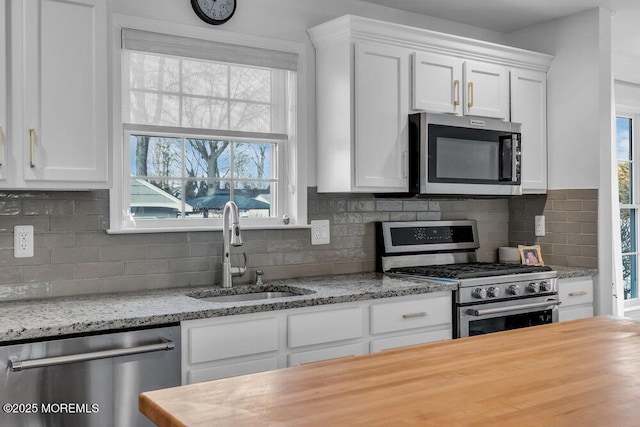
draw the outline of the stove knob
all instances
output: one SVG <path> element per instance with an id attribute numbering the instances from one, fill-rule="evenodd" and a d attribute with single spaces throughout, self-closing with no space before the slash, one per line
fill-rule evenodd
<path id="1" fill-rule="evenodd" d="M 500 288 L 498 287 L 490 287 L 488 290 L 488 296 L 494 298 L 498 298 L 500 295 Z"/>
<path id="2" fill-rule="evenodd" d="M 527 288 L 528 292 L 533 293 L 539 293 L 540 291 L 540 286 L 538 283 L 532 282 L 528 284 Z"/>
<path id="3" fill-rule="evenodd" d="M 515 296 L 520 295 L 520 286 L 518 285 L 510 285 L 508 288 L 508 293 Z"/>
<path id="4" fill-rule="evenodd" d="M 479 299 L 486 299 L 487 297 L 487 293 L 486 289 L 482 288 L 477 288 L 473 290 L 472 295 L 474 298 Z"/>
<path id="5" fill-rule="evenodd" d="M 546 281 L 542 281 L 540 284 L 541 290 L 544 292 L 548 292 L 552 291 L 552 287 L 551 283 Z"/>

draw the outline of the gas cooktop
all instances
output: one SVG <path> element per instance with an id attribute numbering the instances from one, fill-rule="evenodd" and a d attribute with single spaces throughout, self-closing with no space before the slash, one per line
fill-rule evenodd
<path id="1" fill-rule="evenodd" d="M 461 263 L 423 266 L 403 267 L 392 268 L 387 272 L 392 273 L 444 278 L 459 279 L 474 278 L 518 274 L 544 272 L 553 270 L 547 266 L 531 266 L 516 264 L 507 264 L 483 262 L 472 262 L 470 263 Z"/>

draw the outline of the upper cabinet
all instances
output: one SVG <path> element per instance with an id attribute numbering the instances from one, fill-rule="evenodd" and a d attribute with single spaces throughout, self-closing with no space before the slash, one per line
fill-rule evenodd
<path id="1" fill-rule="evenodd" d="M 415 52 L 413 56 L 413 76 L 412 105 L 413 110 L 421 110 L 440 113 L 462 114 L 462 87 L 462 72 L 464 61 L 458 58 L 443 55 L 420 52 Z"/>
<path id="2" fill-rule="evenodd" d="M 494 118 L 523 123 L 522 153 L 523 193 L 546 192 L 546 75 L 552 56 L 417 28 L 348 15 L 308 29 L 316 51 L 317 184 L 319 192 L 342 192 L 399 193 L 408 191 L 408 145 L 407 114 L 419 111 Z M 535 89 L 528 76 L 535 74 L 542 82 Z M 536 90 L 536 98 L 529 97 Z"/>
<path id="3" fill-rule="evenodd" d="M 355 118 L 354 122 L 355 138 L 354 160 L 355 164 L 355 188 L 364 190 L 381 191 L 407 191 L 407 156 L 408 86 L 408 69 L 409 55 L 403 49 L 358 41 L 355 46 Z"/>
<path id="4" fill-rule="evenodd" d="M 465 61 L 463 70 L 465 92 L 464 115 L 480 116 L 505 120 L 509 120 L 509 102 L 510 98 L 509 87 L 509 71 L 506 67 L 472 61 Z"/>
<path id="5" fill-rule="evenodd" d="M 108 188 L 108 104 L 107 81 L 107 0 L 5 0 L 10 16 L 8 39 L 10 50 L 11 79 L 7 84 L 11 94 L 10 101 L 11 120 L 6 126 L 4 144 L 11 169 L 0 183 L 0 188 L 31 189 L 82 189 Z"/>
<path id="6" fill-rule="evenodd" d="M 523 193 L 546 193 L 547 187 L 547 133 L 546 110 L 546 73 L 540 71 L 516 69 L 511 74 L 511 120 L 522 124 L 522 160 L 521 178 Z"/>
<path id="7" fill-rule="evenodd" d="M 494 118 L 509 120 L 509 71 L 507 67 L 473 61 L 466 61 L 456 57 L 422 52 L 415 52 L 413 56 L 413 76 L 412 105 L 413 109 L 439 113 L 448 113 L 458 115 L 467 115 Z"/>

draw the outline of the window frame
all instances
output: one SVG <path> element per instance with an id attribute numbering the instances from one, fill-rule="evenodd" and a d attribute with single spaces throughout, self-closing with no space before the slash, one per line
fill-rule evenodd
<path id="1" fill-rule="evenodd" d="M 306 170 L 303 166 L 307 161 L 305 144 L 300 141 L 308 140 L 306 95 L 307 77 L 306 45 L 299 43 L 251 36 L 219 30 L 165 22 L 136 17 L 113 14 L 113 35 L 111 40 L 112 62 L 111 70 L 113 87 L 112 94 L 112 105 L 113 117 L 111 153 L 112 165 L 112 183 L 110 191 L 110 221 L 107 233 L 112 234 L 163 232 L 209 231 L 222 229 L 222 220 L 217 218 L 199 219 L 154 220 L 134 221 L 126 213 L 129 207 L 124 196 L 128 192 L 129 178 L 128 174 L 129 154 L 125 148 L 125 135 L 134 128 L 149 131 L 150 127 L 146 125 L 125 125 L 123 121 L 122 100 L 122 55 L 121 40 L 122 28 L 128 28 L 252 47 L 294 53 L 298 55 L 298 65 L 295 84 L 290 95 L 295 97 L 295 122 L 289 124 L 288 139 L 284 144 L 279 144 L 278 175 L 279 173 L 278 205 L 287 218 L 241 218 L 243 228 L 256 229 L 283 228 L 308 228 L 307 217 Z M 205 137 L 228 137 L 237 140 L 253 138 L 250 132 L 218 131 L 193 128 L 193 134 Z M 184 128 L 173 128 L 168 126 L 164 129 L 171 133 L 179 130 L 184 133 Z M 156 130 L 162 127 L 151 126 Z M 254 137 L 260 138 L 257 133 Z"/>
<path id="2" fill-rule="evenodd" d="M 640 306 L 640 262 L 640 229 L 638 226 L 640 218 L 640 164 L 637 163 L 640 159 L 640 148 L 637 142 L 640 141 L 640 112 L 633 108 L 619 109 L 615 113 L 615 122 L 619 118 L 631 119 L 631 125 L 630 134 L 631 138 L 630 157 L 630 183 L 632 187 L 631 192 L 631 203 L 620 203 L 618 196 L 618 216 L 622 210 L 628 210 L 633 213 L 635 221 L 635 233 L 632 237 L 632 248 L 635 247 L 635 250 L 630 252 L 622 252 L 622 247 L 619 248 L 622 259 L 626 256 L 634 256 L 636 261 L 631 265 L 635 265 L 636 289 L 639 297 L 628 299 L 624 299 L 624 307 L 627 308 Z M 615 139 L 617 148 L 617 134 Z M 616 157 L 616 165 L 618 164 L 617 155 Z M 616 179 L 617 177 L 617 167 L 616 169 Z"/>

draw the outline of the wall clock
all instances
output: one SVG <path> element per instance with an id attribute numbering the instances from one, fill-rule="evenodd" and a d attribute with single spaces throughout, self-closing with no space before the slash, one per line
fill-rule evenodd
<path id="1" fill-rule="evenodd" d="M 222 24 L 229 20 L 234 14 L 236 7 L 236 0 L 191 0 L 191 3 L 194 10 L 198 17 L 209 24 L 218 25 Z"/>

